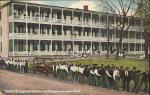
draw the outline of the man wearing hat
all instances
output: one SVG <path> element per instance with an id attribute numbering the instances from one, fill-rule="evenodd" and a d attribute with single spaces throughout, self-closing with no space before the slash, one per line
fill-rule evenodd
<path id="1" fill-rule="evenodd" d="M 89 82 L 88 80 L 89 84 L 90 85 L 94 85 L 96 82 L 96 80 L 94 76 L 95 76 L 95 72 L 94 71 L 96 67 L 97 64 L 93 64 L 89 69 L 90 70 L 89 77 Z"/>
<path id="2" fill-rule="evenodd" d="M 131 71 L 130 70 L 131 76 L 131 80 L 133 80 L 134 84 L 133 89 L 132 87 L 132 92 L 134 92 L 136 88 L 137 84 L 136 86 L 137 75 L 137 72 L 136 67 L 133 67 Z"/>
<path id="3" fill-rule="evenodd" d="M 79 77 L 78 81 L 79 83 L 83 83 L 84 80 L 82 79 L 84 79 L 83 74 L 84 69 L 85 69 L 83 65 L 82 64 L 79 68 Z"/>
<path id="4" fill-rule="evenodd" d="M 140 72 L 142 71 L 138 70 L 137 70 L 135 74 L 136 74 L 135 77 L 134 83 L 135 81 L 135 83 L 132 91 L 136 93 L 138 93 L 140 89 L 140 84 L 139 86 L 140 80 Z"/>
<path id="5" fill-rule="evenodd" d="M 79 78 L 79 73 L 80 75 L 79 68 L 81 64 L 77 63 L 79 64 L 76 64 L 76 69 L 74 77 L 74 81 L 76 82 L 80 81 L 78 80 Z"/>
<path id="6" fill-rule="evenodd" d="M 28 73 L 28 69 L 29 65 L 27 60 L 25 60 L 24 71 L 24 73 Z"/>
<path id="7" fill-rule="evenodd" d="M 120 66 L 119 70 L 120 78 L 120 82 L 122 89 L 123 87 L 123 81 L 125 76 L 124 73 L 125 72 L 123 66 Z"/>
<path id="8" fill-rule="evenodd" d="M 56 64 L 57 66 L 56 62 L 54 62 L 52 63 L 53 71 L 53 77 L 56 77 Z"/>
<path id="9" fill-rule="evenodd" d="M 142 87 L 144 83 L 144 92 L 147 92 L 148 90 L 149 78 L 150 75 L 149 70 L 144 71 L 146 72 L 141 73 L 141 77 L 142 75 L 140 82 L 140 90 Z"/>
<path id="10" fill-rule="evenodd" d="M 84 83 L 88 83 L 88 79 L 89 73 L 88 65 L 84 65 L 83 77 Z"/>
<path id="11" fill-rule="evenodd" d="M 70 80 L 73 81 L 75 80 L 75 73 L 77 69 L 76 65 L 74 64 L 75 65 L 72 64 L 71 68 L 70 66 Z"/>
<path id="12" fill-rule="evenodd" d="M 112 78 L 114 77 L 110 74 L 110 70 L 111 68 L 109 66 L 109 65 L 105 67 L 105 71 L 106 75 L 105 80 L 106 84 L 105 82 L 106 88 L 111 88 L 111 78 Z"/>
<path id="13" fill-rule="evenodd" d="M 130 75 L 129 68 L 127 66 L 124 71 L 124 75 L 123 84 L 123 90 L 127 90 L 129 93 L 130 88 L 129 87 L 130 79 Z"/>
<path id="14" fill-rule="evenodd" d="M 114 87 L 118 92 L 119 88 L 119 84 L 120 76 L 118 67 L 115 67 L 113 73 L 114 85 L 116 87 Z"/>
<path id="15" fill-rule="evenodd" d="M 95 85 L 96 86 L 100 86 L 101 81 L 101 77 L 100 72 L 101 68 L 100 67 L 96 67 L 94 71 L 95 75 L 94 74 L 95 80 L 94 86 Z"/>

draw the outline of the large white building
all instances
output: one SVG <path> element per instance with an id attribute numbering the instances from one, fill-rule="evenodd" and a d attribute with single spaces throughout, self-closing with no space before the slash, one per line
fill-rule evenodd
<path id="1" fill-rule="evenodd" d="M 88 11 L 84 10 L 53 6 L 36 4 L 19 2 L 12 2 L 7 5 L 1 8 L 0 28 L 0 54 L 2 57 L 19 56 L 25 56 L 48 55 L 68 55 L 68 51 L 73 51 L 77 53 L 84 51 L 88 52 L 92 54 L 99 50 L 101 54 L 105 53 L 107 49 L 107 36 L 108 30 L 110 33 L 110 50 L 116 49 L 117 44 L 119 40 L 119 36 L 118 31 L 114 31 L 113 28 L 117 25 L 117 21 L 121 18 L 116 16 L 109 14 L 92 11 Z M 125 28 L 130 25 L 128 32 L 124 32 L 123 44 L 123 48 L 125 49 L 127 54 L 144 54 L 144 45 L 143 32 L 139 18 L 134 18 L 128 17 Z M 109 30 L 108 28 L 109 25 Z"/>

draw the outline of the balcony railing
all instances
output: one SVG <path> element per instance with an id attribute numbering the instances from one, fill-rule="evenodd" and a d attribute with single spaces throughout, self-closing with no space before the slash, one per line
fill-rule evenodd
<path id="1" fill-rule="evenodd" d="M 40 22 L 47 23 L 47 22 L 51 22 L 53 20 L 49 18 L 46 18 L 40 17 Z"/>
<path id="2" fill-rule="evenodd" d="M 39 17 L 34 17 L 28 16 L 27 19 L 27 21 L 32 21 L 39 22 Z"/>
<path id="3" fill-rule="evenodd" d="M 72 24 L 72 20 L 66 19 L 61 20 L 64 21 L 61 23 L 66 24 Z"/>
<path id="4" fill-rule="evenodd" d="M 26 33 L 9 33 L 9 38 L 21 39 L 25 39 L 29 38 L 27 39 L 40 40 L 38 39 L 43 40 L 62 40 L 63 38 L 64 42 L 66 40 L 74 41 L 72 40 L 77 41 L 92 41 L 90 40 L 95 41 L 102 41 L 106 42 L 108 39 L 107 37 L 95 36 L 90 35 L 88 36 L 82 36 L 84 35 L 79 36 L 79 35 L 74 37 L 70 35 L 58 35 L 46 34 L 42 34 Z M 128 38 L 123 38 L 123 42 L 128 43 L 144 43 L 144 39 Z M 110 40 L 112 42 L 118 42 L 119 40 L 119 38 L 117 38 L 111 37 Z"/>
<path id="5" fill-rule="evenodd" d="M 12 16 L 9 17 L 10 20 L 16 20 L 25 21 L 26 20 L 26 16 L 18 15 L 14 15 L 14 17 Z"/>
<path id="6" fill-rule="evenodd" d="M 45 17 L 36 17 L 28 16 L 27 19 L 27 21 L 32 22 L 36 22 L 47 23 L 51 22 L 52 23 L 67 24 L 72 25 L 70 24 L 79 25 L 84 25 L 91 26 L 96 27 L 94 26 L 99 27 L 106 27 L 106 23 L 97 22 L 87 21 L 80 21 L 76 20 L 64 19 L 51 18 Z M 12 16 L 9 17 L 10 20 L 13 20 L 26 21 L 26 16 L 20 15 L 15 15 L 14 17 Z M 137 30 L 141 29 L 141 26 L 131 26 L 130 25 L 129 30 Z M 114 24 L 111 24 L 111 26 L 115 27 L 118 25 Z M 125 27 L 127 28 L 127 24 Z"/>
<path id="7" fill-rule="evenodd" d="M 67 24 L 72 25 L 72 24 L 77 25 L 83 25 L 92 26 L 90 25 L 95 26 L 99 27 L 101 24 L 101 23 L 96 22 L 98 23 L 92 23 L 92 21 L 76 21 L 68 19 L 60 19 L 54 18 L 40 17 L 36 17 L 28 16 L 26 19 L 26 16 L 13 16 L 15 17 L 11 16 L 10 15 L 9 19 L 12 20 L 26 21 L 27 20 L 29 22 L 35 22 L 39 23 L 39 22 L 43 23 L 47 23 L 51 22 L 52 23 Z M 102 26 L 104 26 L 103 24 Z"/>

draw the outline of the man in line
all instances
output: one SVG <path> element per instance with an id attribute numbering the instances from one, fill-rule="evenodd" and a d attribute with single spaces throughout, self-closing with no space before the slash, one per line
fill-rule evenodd
<path id="1" fill-rule="evenodd" d="M 127 90 L 129 93 L 130 89 L 129 87 L 130 79 L 130 75 L 129 68 L 127 66 L 124 71 L 124 75 L 123 84 L 123 90 Z"/>
<path id="2" fill-rule="evenodd" d="M 144 83 L 144 92 L 148 92 L 149 80 L 150 75 L 149 70 L 144 71 L 146 72 L 141 73 L 141 77 L 142 75 L 140 82 L 140 90 L 142 87 Z"/>
<path id="3" fill-rule="evenodd" d="M 119 91 L 119 84 L 120 76 L 118 67 L 115 67 L 113 73 L 114 84 L 115 88 L 114 86 L 115 90 Z"/>

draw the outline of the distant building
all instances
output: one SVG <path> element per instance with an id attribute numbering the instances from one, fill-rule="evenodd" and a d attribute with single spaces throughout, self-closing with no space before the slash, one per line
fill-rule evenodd
<path id="1" fill-rule="evenodd" d="M 116 49 L 117 44 L 119 40 L 119 33 L 113 29 L 117 22 L 120 18 L 113 15 L 92 11 L 88 11 L 77 9 L 68 8 L 45 5 L 35 4 L 30 3 L 16 2 L 15 1 L 8 4 L 8 6 L 3 7 L 0 12 L 1 13 L 0 24 L 0 54 L 2 57 L 19 56 L 25 56 L 48 55 L 68 55 L 69 51 L 76 53 L 83 52 L 87 52 L 95 55 L 97 51 L 100 51 L 100 54 L 105 54 L 107 49 L 107 31 L 111 32 L 110 33 L 110 50 Z M 130 17 L 128 17 L 125 28 L 126 26 L 131 25 L 128 32 L 124 32 L 123 45 L 123 49 L 125 49 L 127 54 L 144 54 L 144 45 L 143 32 L 139 18 L 134 17 L 132 22 Z M 109 24 L 109 31 L 107 28 Z"/>

